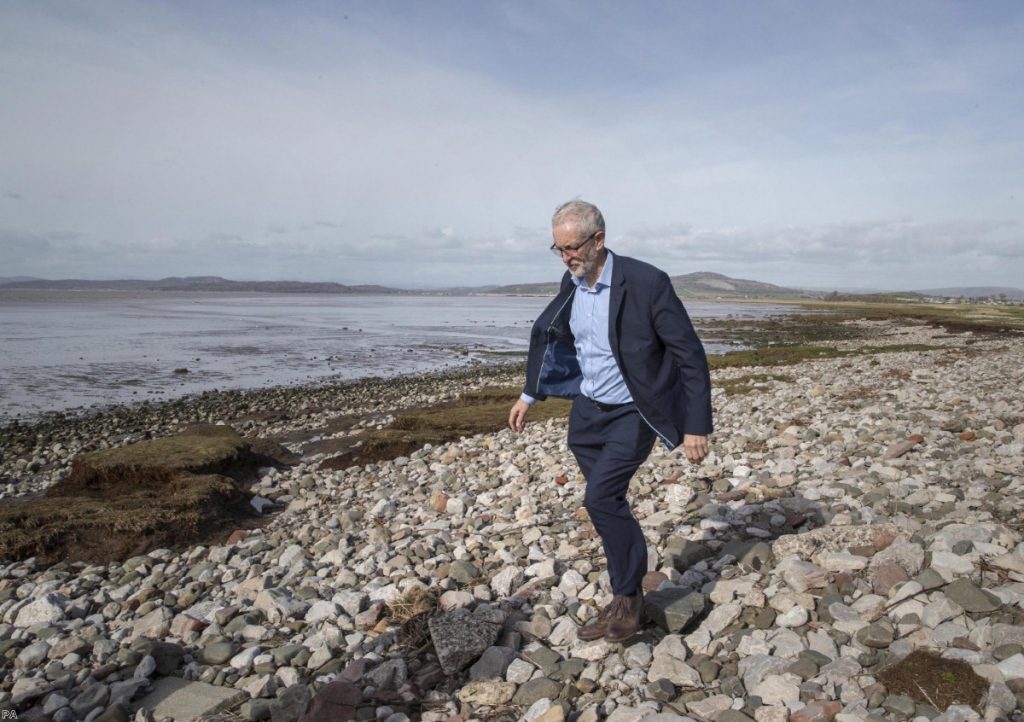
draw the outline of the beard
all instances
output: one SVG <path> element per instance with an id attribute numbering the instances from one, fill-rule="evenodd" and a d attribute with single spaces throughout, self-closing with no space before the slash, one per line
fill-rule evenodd
<path id="1" fill-rule="evenodd" d="M 599 260 L 599 255 L 596 253 L 592 253 L 586 257 L 577 258 L 570 262 L 570 264 L 576 264 L 568 266 L 570 272 L 575 278 L 583 279 L 587 277 L 592 271 L 596 270 Z"/>

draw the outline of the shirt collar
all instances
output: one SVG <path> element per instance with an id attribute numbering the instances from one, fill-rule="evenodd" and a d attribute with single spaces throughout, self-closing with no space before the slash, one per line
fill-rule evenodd
<path id="1" fill-rule="evenodd" d="M 607 253 L 605 263 L 601 274 L 592 291 L 588 286 L 585 278 L 578 278 L 572 275 L 571 278 L 578 288 L 590 292 L 596 292 L 602 287 L 610 287 L 612 277 L 613 259 L 613 255 L 611 251 L 606 249 Z"/>

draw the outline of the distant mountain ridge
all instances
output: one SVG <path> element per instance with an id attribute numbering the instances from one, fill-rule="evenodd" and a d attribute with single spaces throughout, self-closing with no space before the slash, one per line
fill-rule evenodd
<path id="1" fill-rule="evenodd" d="M 805 291 L 747 279 L 738 279 L 712 272 L 695 272 L 688 274 L 670 277 L 674 288 L 679 296 L 695 298 L 717 297 L 742 298 L 809 298 L 816 297 L 821 294 L 811 294 Z M 487 293 L 509 295 L 554 295 L 559 289 L 560 281 L 530 284 L 520 284 L 501 286 L 486 291 Z"/>
<path id="2" fill-rule="evenodd" d="M 2 283 L 4 289 L 76 290 L 169 291 L 302 293 L 371 294 L 406 294 L 415 292 L 378 285 L 348 285 L 330 282 L 270 281 L 235 281 L 213 276 L 171 277 L 158 280 L 95 280 L 73 279 L 49 280 L 39 279 Z"/>
<path id="3" fill-rule="evenodd" d="M 916 293 L 931 296 L 978 298 L 985 298 L 998 297 L 1003 294 L 1007 299 L 1024 300 L 1024 290 L 1012 287 L 984 286 L 971 286 L 969 287 L 955 287 L 924 289 L 917 290 Z"/>
<path id="4" fill-rule="evenodd" d="M 216 276 L 170 277 L 157 280 L 95 280 L 73 279 L 48 280 L 24 276 L 0 277 L 0 290 L 99 290 L 130 291 L 227 292 L 272 293 L 415 295 L 508 295 L 551 296 L 557 293 L 561 281 L 504 285 L 465 286 L 436 289 L 404 289 L 372 284 L 350 285 L 331 282 L 273 281 L 235 281 Z M 670 277 L 677 294 L 684 298 L 777 299 L 822 298 L 834 295 L 828 291 L 791 288 L 748 279 L 733 278 L 719 273 L 702 271 Z M 1002 295 L 1009 300 L 1024 300 L 1024 290 L 1010 287 L 951 287 L 911 291 L 891 291 L 881 295 L 915 297 L 924 300 L 928 297 L 998 298 Z M 842 295 L 871 297 L 879 295 L 878 291 Z"/>

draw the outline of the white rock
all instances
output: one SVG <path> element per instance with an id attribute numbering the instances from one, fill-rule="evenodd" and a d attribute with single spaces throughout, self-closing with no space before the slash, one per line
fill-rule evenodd
<path id="1" fill-rule="evenodd" d="M 932 553 L 931 568 L 937 572 L 949 583 L 959 577 L 970 575 L 975 569 L 974 565 L 969 559 L 953 553 L 945 551 L 936 551 Z"/>
<path id="2" fill-rule="evenodd" d="M 713 608 L 701 625 L 714 637 L 718 635 L 726 628 L 738 619 L 742 611 L 742 605 L 738 603 L 728 603 Z"/>
<path id="3" fill-rule="evenodd" d="M 306 613 L 304 618 L 307 623 L 314 623 L 326 620 L 333 620 L 337 618 L 339 613 L 339 608 L 334 602 L 330 601 L 318 600 L 312 604 Z"/>
<path id="4" fill-rule="evenodd" d="M 718 694 L 686 704 L 687 711 L 691 712 L 700 719 L 705 720 L 714 720 L 719 714 L 732 708 L 732 698 L 726 695 Z"/>
<path id="5" fill-rule="evenodd" d="M 510 565 L 504 567 L 496 574 L 492 577 L 490 585 L 491 589 L 501 597 L 507 597 L 523 583 L 524 576 L 522 571 L 519 567 Z"/>
<path id="6" fill-rule="evenodd" d="M 14 622 L 14 626 L 25 627 L 37 624 L 51 624 L 61 621 L 65 618 L 64 610 L 68 600 L 62 595 L 55 593 L 49 593 L 40 598 L 33 601 L 20 609 Z"/>
<path id="7" fill-rule="evenodd" d="M 800 700 L 800 677 L 790 674 L 768 675 L 757 685 L 752 689 L 750 693 L 761 698 L 764 704 L 771 706 L 780 705 L 787 705 Z"/>
<path id="8" fill-rule="evenodd" d="M 799 627 L 805 624 L 809 621 L 809 614 L 807 610 L 799 606 L 794 606 L 787 611 L 776 618 L 776 625 L 780 627 L 787 628 Z"/>
<path id="9" fill-rule="evenodd" d="M 667 679 L 677 686 L 688 689 L 702 688 L 703 684 L 697 671 L 678 658 L 667 655 L 660 655 L 656 654 L 648 671 L 648 681 L 654 681 L 661 678 Z"/>
<path id="10" fill-rule="evenodd" d="M 262 648 L 255 646 L 243 650 L 231 658 L 229 663 L 231 667 L 240 670 L 245 670 L 252 666 L 254 659 L 262 653 Z"/>
<path id="11" fill-rule="evenodd" d="M 1018 679 L 1024 679 L 1024 654 L 1019 653 L 999 662 L 996 666 L 1003 675 L 1005 680 Z"/>

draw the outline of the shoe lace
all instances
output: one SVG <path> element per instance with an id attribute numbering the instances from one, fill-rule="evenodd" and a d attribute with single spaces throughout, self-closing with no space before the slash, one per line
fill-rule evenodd
<path id="1" fill-rule="evenodd" d="M 608 619 L 628 619 L 630 616 L 630 605 L 629 598 L 624 596 L 615 596 L 612 601 L 605 609 Z"/>

